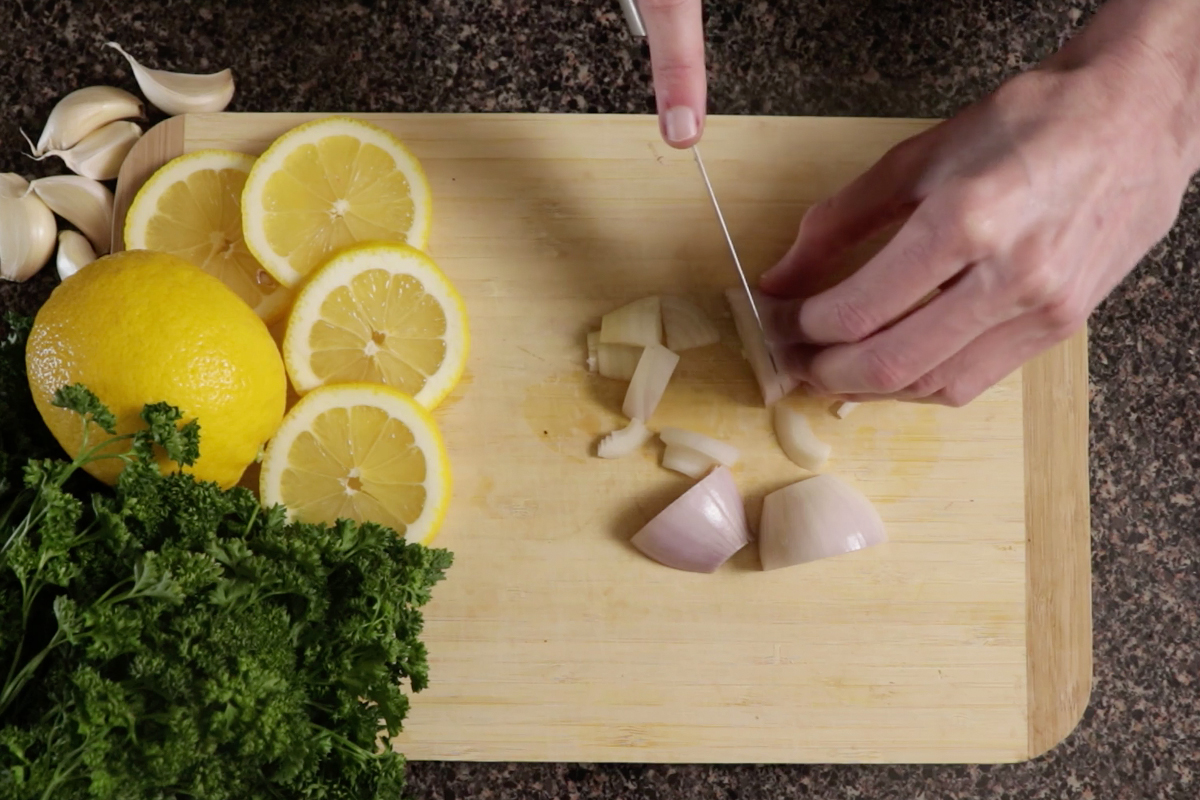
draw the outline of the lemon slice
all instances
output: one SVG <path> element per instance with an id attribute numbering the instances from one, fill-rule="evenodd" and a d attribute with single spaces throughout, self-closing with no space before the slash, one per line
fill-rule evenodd
<path id="1" fill-rule="evenodd" d="M 248 178 L 242 198 L 243 225 L 250 250 L 277 280 L 291 288 L 329 257 L 349 245 L 366 240 L 400 241 L 422 250 L 427 244 L 431 218 L 430 188 L 418 161 L 396 137 L 375 126 L 350 118 L 332 117 L 301 125 L 278 138 L 257 161 Z"/>
<path id="2" fill-rule="evenodd" d="M 398 530 L 410 542 L 429 543 L 443 522 L 450 495 L 451 481 L 448 458 L 440 432 L 430 414 L 410 398 L 388 387 L 365 384 L 347 384 L 322 388 L 301 399 L 286 416 L 266 450 L 261 469 L 260 496 L 265 506 L 283 504 L 292 520 L 329 524 L 340 518 L 382 524 Z"/>
<path id="3" fill-rule="evenodd" d="M 469 334 L 464 303 L 450 281 L 426 254 L 404 244 L 364 243 L 345 250 L 317 270 L 298 293 L 289 320 L 283 344 L 284 360 L 294 387 L 301 395 L 323 385 L 353 382 L 382 383 L 413 397 L 423 406 L 432 410 L 455 387 L 464 370 L 469 347 Z"/>
<path id="4" fill-rule="evenodd" d="M 253 308 L 260 318 L 270 322 L 282 316 L 291 303 L 291 293 L 266 272 L 245 246 L 240 205 L 242 190 L 255 159 L 242 153 L 220 150 L 203 150 L 176 158 L 159 169 L 140 189 L 129 208 L 124 229 L 124 242 L 127 249 L 143 249 L 169 253 L 181 257 L 218 278 Z"/>

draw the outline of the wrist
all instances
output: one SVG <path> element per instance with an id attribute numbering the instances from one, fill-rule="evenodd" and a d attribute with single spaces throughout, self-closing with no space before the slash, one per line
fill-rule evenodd
<path id="1" fill-rule="evenodd" d="M 1169 156 L 1188 177 L 1200 169 L 1200 4 L 1193 0 L 1110 0 L 1081 35 L 1072 40 L 1046 64 L 1047 68 L 1083 73 L 1101 84 L 1114 109 L 1126 111 L 1132 121 L 1145 132 L 1155 134 L 1164 156 Z"/>

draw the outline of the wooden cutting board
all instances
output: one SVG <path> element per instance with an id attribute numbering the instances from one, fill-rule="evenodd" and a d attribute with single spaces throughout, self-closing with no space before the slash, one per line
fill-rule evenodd
<path id="1" fill-rule="evenodd" d="M 657 448 L 621 461 L 592 458 L 597 436 L 619 425 L 623 385 L 584 372 L 584 336 L 604 312 L 631 299 L 658 292 L 687 294 L 720 320 L 722 343 L 686 353 L 653 423 L 698 429 L 739 445 L 745 456 L 734 472 L 755 520 L 764 493 L 806 476 L 780 454 L 719 294 L 736 278 L 690 155 L 663 146 L 652 117 L 576 115 L 366 115 L 407 142 L 427 169 L 436 202 L 431 253 L 459 287 L 469 308 L 474 345 L 466 378 L 438 413 L 452 456 L 456 496 L 440 543 L 456 552 L 456 563 L 426 613 L 433 686 L 415 698 L 408 728 L 393 744 L 414 759 L 676 762 L 1000 762 L 1027 759 L 1057 744 L 1079 720 L 1090 693 L 1091 666 L 1086 349 L 1083 334 L 1032 362 L 963 410 L 896 404 L 866 405 L 841 422 L 819 401 L 795 398 L 835 451 L 827 469 L 860 487 L 880 509 L 892 539 L 886 546 L 796 568 L 763 573 L 751 546 L 711 577 L 671 571 L 643 558 L 627 541 L 690 482 L 657 466 Z M 859 173 L 892 145 L 931 124 L 915 120 L 716 117 L 709 122 L 703 151 L 747 269 L 759 273 L 785 252 L 803 210 Z M 124 166 L 118 192 L 121 209 L 151 171 L 175 155 L 213 146 L 258 154 L 278 135 L 313 115 L 221 114 L 175 118 L 149 132 Z"/>

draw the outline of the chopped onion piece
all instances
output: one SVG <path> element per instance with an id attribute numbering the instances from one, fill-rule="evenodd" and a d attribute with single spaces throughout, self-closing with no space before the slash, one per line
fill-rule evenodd
<path id="1" fill-rule="evenodd" d="M 598 371 L 603 377 L 627 381 L 631 380 L 642 354 L 644 348 L 636 346 L 608 344 L 598 344 Z"/>
<path id="2" fill-rule="evenodd" d="M 643 446 L 652 437 L 652 432 L 647 429 L 641 419 L 634 417 L 625 428 L 608 433 L 599 443 L 597 449 L 598 457 L 608 459 L 620 458 Z"/>
<path id="3" fill-rule="evenodd" d="M 600 343 L 628 345 L 643 347 L 662 342 L 661 302 L 658 296 L 651 296 L 630 303 L 602 316 Z"/>
<path id="4" fill-rule="evenodd" d="M 796 410 L 783 405 L 776 405 L 773 411 L 774 428 L 778 442 L 789 459 L 803 468 L 816 471 L 828 460 L 832 447 L 817 438 L 804 414 Z"/>
<path id="5" fill-rule="evenodd" d="M 679 360 L 679 356 L 661 345 L 651 344 L 645 348 L 632 377 L 623 404 L 623 412 L 628 418 L 649 420 L 660 401 L 672 374 Z"/>
<path id="6" fill-rule="evenodd" d="M 799 381 L 791 375 L 780 373 L 772 366 L 770 353 L 774 354 L 776 364 L 783 366 L 782 349 L 773 346 L 770 352 L 756 321 L 751 307 L 743 289 L 731 288 L 726 291 L 726 297 L 732 311 L 737 331 L 743 345 L 744 351 L 759 385 L 766 406 L 772 406 L 798 386 Z M 755 301 L 761 313 L 766 315 L 775 302 L 758 292 L 754 292 Z"/>
<path id="7" fill-rule="evenodd" d="M 835 415 L 840 419 L 844 419 L 856 408 L 861 404 L 857 402 L 843 401 L 836 406 L 834 410 Z"/>
<path id="8" fill-rule="evenodd" d="M 719 331 L 700 307 L 690 301 L 680 297 L 667 295 L 661 297 L 661 313 L 666 345 L 671 350 L 677 352 L 714 344 L 720 340 Z"/>
<path id="9" fill-rule="evenodd" d="M 598 368 L 598 353 L 599 339 L 600 335 L 599 331 L 595 331 L 587 333 L 587 357 L 586 364 L 589 372 L 597 372 Z"/>
<path id="10" fill-rule="evenodd" d="M 826 474 L 798 482 L 770 494 L 764 500 L 759 534 L 761 563 L 765 571 L 839 555 L 886 542 L 887 536 L 883 521 L 870 501 L 857 490 L 834 476 Z"/>
<path id="11" fill-rule="evenodd" d="M 663 468 L 675 471 L 692 478 L 699 479 L 709 472 L 717 463 L 705 454 L 685 446 L 668 444 L 664 450 L 661 463 Z"/>
<path id="12" fill-rule="evenodd" d="M 750 541 L 744 506 L 731 473 L 724 467 L 720 467 L 693 486 L 645 526 L 632 538 L 631 543 L 644 554 L 666 566 L 692 572 L 711 573 Z"/>
<path id="13" fill-rule="evenodd" d="M 735 465 L 740 458 L 740 452 L 736 447 L 700 433 L 673 427 L 665 427 L 660 431 L 659 436 L 666 445 L 677 445 L 689 448 L 706 456 L 715 463 L 731 467 Z"/>

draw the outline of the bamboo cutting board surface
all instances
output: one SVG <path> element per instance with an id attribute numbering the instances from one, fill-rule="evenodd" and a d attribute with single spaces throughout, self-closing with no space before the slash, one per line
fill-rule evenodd
<path id="1" fill-rule="evenodd" d="M 598 435 L 619 426 L 623 385 L 584 372 L 584 335 L 608 309 L 651 292 L 686 294 L 719 319 L 722 343 L 686 353 L 651 426 L 676 425 L 710 433 L 741 447 L 744 460 L 734 471 L 754 521 L 765 493 L 806 476 L 780 454 L 719 294 L 736 278 L 690 155 L 663 146 L 652 117 L 525 115 L 365 115 L 400 136 L 425 164 L 436 204 L 430 252 L 462 291 L 469 310 L 474 345 L 466 378 L 438 412 L 452 457 L 456 493 L 440 544 L 454 550 L 457 561 L 426 612 L 432 686 L 415 698 L 408 726 L 393 745 L 413 759 L 677 762 L 997 762 L 1023 760 L 1051 748 L 1073 728 L 1087 704 L 1091 677 L 1086 348 L 1083 334 L 1035 360 L 963 410 L 886 403 L 861 407 L 843 422 L 814 400 L 794 397 L 835 451 L 827 469 L 860 487 L 877 505 L 891 535 L 889 544 L 836 559 L 764 574 L 752 545 L 710 577 L 671 571 L 644 558 L 627 543 L 632 534 L 691 483 L 657 466 L 658 449 L 613 462 L 590 457 Z M 707 164 L 747 269 L 758 274 L 785 252 L 802 213 L 929 122 L 903 119 L 711 118 L 703 145 Z M 149 132 L 122 169 L 117 215 L 153 170 L 175 155 L 214 146 L 258 154 L 279 134 L 314 115 L 222 114 L 175 118 Z"/>

